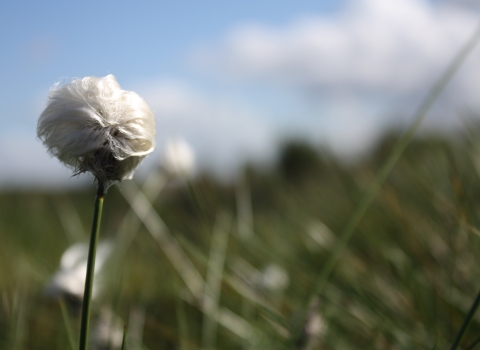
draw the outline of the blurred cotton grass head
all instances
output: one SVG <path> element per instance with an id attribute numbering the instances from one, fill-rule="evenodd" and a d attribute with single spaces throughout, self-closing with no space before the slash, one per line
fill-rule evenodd
<path id="1" fill-rule="evenodd" d="M 171 176 L 179 178 L 187 178 L 193 175 L 195 168 L 195 155 L 193 150 L 189 144 L 182 138 L 178 137 L 167 139 L 163 153 L 162 164 L 164 168 Z"/>
<path id="2" fill-rule="evenodd" d="M 74 169 L 75 174 L 86 172 L 91 172 L 99 183 L 106 189 L 113 183 L 132 178 L 135 169 L 144 158 L 155 149 L 155 120 L 152 112 L 146 102 L 134 92 L 122 90 L 112 74 L 102 78 L 92 76 L 79 79 L 73 79 L 69 84 L 55 84 L 50 91 L 49 100 L 45 109 L 39 118 L 37 128 L 37 135 L 51 154 L 58 158 L 61 162 Z"/>
<path id="3" fill-rule="evenodd" d="M 63 254 L 60 261 L 60 267 L 50 280 L 46 287 L 45 291 L 48 296 L 55 297 L 68 296 L 69 300 L 79 300 L 83 299 L 86 272 L 87 268 L 88 248 L 88 243 L 76 243 L 68 248 Z M 103 266 L 110 257 L 113 249 L 113 244 L 109 241 L 105 241 L 98 244 L 95 269 L 94 268 L 95 278 L 100 273 Z M 98 289 L 101 283 L 97 278 L 94 284 L 92 296 L 95 298 L 99 293 Z"/>

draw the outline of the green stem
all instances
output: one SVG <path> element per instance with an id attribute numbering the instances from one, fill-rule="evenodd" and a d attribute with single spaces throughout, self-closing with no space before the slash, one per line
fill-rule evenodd
<path id="1" fill-rule="evenodd" d="M 126 338 L 127 328 L 127 324 L 126 326 L 125 324 L 124 329 L 122 340 L 121 350 L 124 350 L 126 345 Z"/>
<path id="2" fill-rule="evenodd" d="M 93 217 L 88 257 L 86 278 L 82 310 L 80 337 L 80 350 L 87 350 L 90 313 L 90 306 L 91 304 L 94 276 L 95 259 L 99 233 L 101 216 L 102 212 L 105 190 L 104 186 L 99 182 L 95 203 Z"/>
<path id="3" fill-rule="evenodd" d="M 457 349 L 470 324 L 477 309 L 480 304 L 480 292 L 479 292 L 464 321 L 461 328 L 454 341 L 454 342 L 449 350 L 453 350 Z"/>

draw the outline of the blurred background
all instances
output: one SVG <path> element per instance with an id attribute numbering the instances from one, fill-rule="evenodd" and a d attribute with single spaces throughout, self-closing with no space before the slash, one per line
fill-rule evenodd
<path id="1" fill-rule="evenodd" d="M 157 120 L 157 149 L 140 167 L 134 180 L 111 188 L 106 199 L 101 237 L 109 244 L 102 268 L 109 271 L 97 296 L 92 347 L 115 349 L 124 324 L 131 324 L 129 343 L 131 349 L 420 349 L 444 348 L 452 342 L 479 288 L 479 176 L 480 46 L 474 49 L 430 110 L 399 162 L 377 194 L 320 294 L 311 294 L 343 231 L 382 165 L 388 160 L 403 131 L 411 124 L 419 105 L 480 24 L 480 4 L 466 0 L 352 0 L 244 1 L 164 1 L 0 2 L 0 107 L 0 349 L 66 349 L 78 332 L 78 294 L 67 276 L 82 263 L 82 248 L 76 247 L 65 260 L 62 255 L 68 248 L 87 241 L 95 190 L 90 175 L 76 176 L 48 154 L 36 136 L 36 122 L 46 103 L 51 85 L 77 77 L 115 75 L 122 89 L 135 91 L 149 103 Z M 465 339 L 463 347 L 474 346 L 480 327 L 477 319 Z"/>

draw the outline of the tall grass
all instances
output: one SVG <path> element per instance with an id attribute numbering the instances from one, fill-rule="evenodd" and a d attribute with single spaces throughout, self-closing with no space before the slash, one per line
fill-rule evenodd
<path id="1" fill-rule="evenodd" d="M 125 250 L 120 271 L 114 258 L 106 267 L 105 287 L 93 310 L 93 319 L 98 316 L 99 305 L 116 305 L 117 314 L 127 323 L 132 306 L 145 305 L 142 345 L 146 348 L 175 348 L 198 349 L 209 344 L 219 349 L 280 349 L 285 347 L 304 301 L 338 241 L 341 229 L 398 138 L 392 133 L 382 141 L 372 155 L 353 165 L 346 166 L 324 152 L 318 152 L 305 145 L 288 144 L 281 154 L 290 154 L 269 171 L 246 167 L 245 174 L 252 210 L 252 233 L 246 236 L 237 222 L 238 185 L 224 185 L 205 175 L 191 181 L 201 202 L 202 213 L 184 185 L 167 186 L 153 203 L 154 210 L 199 275 L 204 286 L 214 291 L 214 313 L 209 313 L 202 300 L 195 299 L 190 288 L 146 226 L 131 225 L 138 230 Z M 466 134 L 457 138 L 430 136 L 414 139 L 372 202 L 324 289 L 308 310 L 303 335 L 295 347 L 303 349 L 444 349 L 452 343 L 479 289 L 480 266 L 477 252 L 480 248 L 479 219 L 480 180 L 477 171 L 479 137 L 470 125 Z M 55 270 L 63 250 L 71 243 L 58 214 L 57 202 L 69 201 L 85 228 L 90 218 L 91 191 L 62 193 L 3 192 L 0 196 L 0 261 L 0 347 L 30 349 L 69 347 L 69 337 L 59 303 L 43 295 L 44 286 Z M 120 191 L 129 191 L 120 187 L 111 189 L 108 199 L 116 204 L 115 211 L 105 207 L 104 235 L 114 240 L 130 207 Z M 266 268 L 273 264 L 285 270 L 290 282 L 285 289 L 276 289 L 266 282 Z M 218 212 L 233 212 L 229 241 L 219 240 Z M 465 348 L 475 342 L 480 328 L 479 320 L 475 316 L 461 344 Z M 296 173 L 289 170 L 289 157 L 304 159 L 303 171 Z M 68 311 L 74 334 L 78 331 L 79 315 L 70 307 Z M 30 220 L 24 220 L 20 212 L 28 213 Z M 301 156 L 306 149 L 311 156 Z"/>

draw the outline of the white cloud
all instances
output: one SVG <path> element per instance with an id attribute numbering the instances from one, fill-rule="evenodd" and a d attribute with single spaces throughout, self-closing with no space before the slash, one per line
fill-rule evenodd
<path id="1" fill-rule="evenodd" d="M 419 0 L 356 0 L 349 2 L 341 12 L 327 15 L 304 17 L 292 22 L 287 27 L 273 27 L 257 23 L 243 24 L 233 29 L 220 44 L 197 50 L 191 59 L 199 66 L 237 80 L 263 82 L 303 88 L 347 88 L 394 94 L 408 94 L 421 91 L 437 77 L 448 62 L 471 34 L 478 21 L 478 14 L 458 7 L 447 5 L 435 5 Z"/>
<path id="2" fill-rule="evenodd" d="M 326 144 L 340 154 L 357 154 L 371 146 L 385 128 L 404 125 L 409 122 L 420 101 L 437 80 L 460 49 L 471 36 L 480 19 L 480 14 L 453 0 L 434 3 L 421 0 L 350 0 L 340 12 L 299 17 L 283 26 L 276 26 L 259 23 L 243 23 L 231 29 L 219 42 L 195 49 L 190 59 L 195 67 L 229 83 L 263 87 L 275 90 L 279 88 L 305 98 L 298 103 L 296 115 L 302 115 L 294 129 L 318 143 Z M 477 48 L 462 67 L 426 120 L 425 126 L 448 129 L 461 123 L 457 115 L 467 108 L 480 110 L 478 95 L 480 88 L 480 49 Z"/>
<path id="3" fill-rule="evenodd" d="M 238 102 L 221 95 L 210 96 L 184 83 L 169 81 L 165 81 L 139 88 L 139 93 L 146 99 L 157 117 L 157 139 L 159 152 L 167 139 L 173 136 L 182 136 L 192 145 L 201 164 L 212 167 L 224 174 L 232 174 L 241 162 L 248 159 L 263 160 L 272 155 L 274 144 L 274 131 L 272 126 L 257 112 L 250 110 Z"/>

